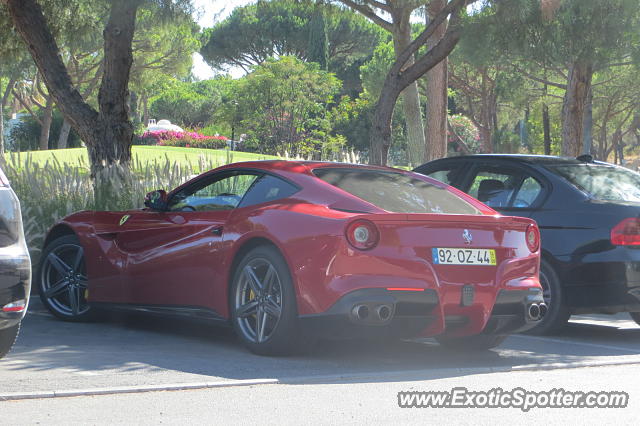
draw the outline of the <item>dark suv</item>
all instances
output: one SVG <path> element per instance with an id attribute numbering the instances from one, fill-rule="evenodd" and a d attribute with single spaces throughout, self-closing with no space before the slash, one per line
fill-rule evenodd
<path id="1" fill-rule="evenodd" d="M 547 156 L 488 154 L 455 157 L 436 160 L 417 167 L 414 171 L 430 176 L 466 192 L 503 214 L 528 217 L 537 221 L 542 235 L 542 250 L 540 278 L 549 312 L 533 331 L 542 334 L 552 332 L 564 325 L 572 314 L 629 312 L 634 320 L 640 324 L 640 175 L 625 168 L 593 160 L 588 155 L 576 159 Z"/>
<path id="2" fill-rule="evenodd" d="M 0 169 L 0 358 L 4 357 L 9 351 L 15 342 L 20 328 L 20 324 L 26 312 L 28 304 L 31 284 L 31 263 L 24 237 L 19 201 L 10 186 L 1 168 Z"/>

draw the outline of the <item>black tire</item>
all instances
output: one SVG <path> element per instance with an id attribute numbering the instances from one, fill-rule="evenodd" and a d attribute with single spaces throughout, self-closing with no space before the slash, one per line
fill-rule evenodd
<path id="1" fill-rule="evenodd" d="M 535 327 L 527 331 L 527 333 L 537 335 L 543 335 L 555 333 L 565 327 L 570 317 L 570 314 L 565 304 L 563 289 L 556 273 L 549 263 L 541 259 L 540 276 L 540 281 L 543 288 L 543 294 L 544 300 L 548 307 L 548 311 Z"/>
<path id="2" fill-rule="evenodd" d="M 20 323 L 15 325 L 8 328 L 0 329 L 0 359 L 7 355 L 15 343 L 20 329 Z"/>
<path id="3" fill-rule="evenodd" d="M 34 277 L 41 301 L 54 316 L 63 320 L 77 322 L 95 320 L 95 312 L 86 301 L 87 291 L 87 284 L 86 269 L 84 259 L 84 252 L 78 238 L 74 235 L 64 235 L 53 240 L 44 248 L 36 276 Z"/>
<path id="4" fill-rule="evenodd" d="M 453 349 L 459 351 L 482 351 L 491 349 L 497 347 L 508 337 L 504 335 L 484 334 L 461 337 L 445 337 L 436 336 L 435 338 L 439 344 L 449 349 Z"/>
<path id="5" fill-rule="evenodd" d="M 640 312 L 629 312 L 630 317 L 639 325 L 640 325 Z"/>
<path id="6" fill-rule="evenodd" d="M 230 307 L 233 326 L 237 334 L 245 346 L 253 353 L 266 356 L 287 355 L 298 351 L 298 320 L 295 291 L 289 268 L 278 250 L 270 246 L 260 246 L 251 250 L 244 256 L 235 269 L 230 294 Z M 250 278 L 255 277 L 262 286 L 254 287 L 256 281 Z M 276 273 L 267 278 L 268 273 Z M 269 265 L 273 268 L 271 272 Z"/>

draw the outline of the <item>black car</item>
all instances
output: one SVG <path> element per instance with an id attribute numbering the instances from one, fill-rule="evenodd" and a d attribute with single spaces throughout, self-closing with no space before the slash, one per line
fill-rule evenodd
<path id="1" fill-rule="evenodd" d="M 542 235 L 542 251 L 540 277 L 549 311 L 533 332 L 543 334 L 555 331 L 564 325 L 572 314 L 629 312 L 633 319 L 640 324 L 640 174 L 619 166 L 593 160 L 590 156 L 582 156 L 577 159 L 546 156 L 495 154 L 484 154 L 439 159 L 419 166 L 414 171 L 430 176 L 466 192 L 503 214 L 528 217 L 537 221 Z"/>
<path id="2" fill-rule="evenodd" d="M 20 323 L 26 312 L 29 298 L 31 282 L 31 263 L 24 236 L 19 203 L 4 174 L 0 168 L 0 358 L 4 357 L 9 351 L 15 342 L 20 328 Z"/>

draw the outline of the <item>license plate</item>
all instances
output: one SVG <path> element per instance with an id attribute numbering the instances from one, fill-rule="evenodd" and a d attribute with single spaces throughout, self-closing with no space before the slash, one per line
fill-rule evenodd
<path id="1" fill-rule="evenodd" d="M 436 264 L 463 265 L 496 265 L 496 255 L 494 249 L 482 249 L 446 248 L 433 248 L 432 251 L 433 263 Z"/>

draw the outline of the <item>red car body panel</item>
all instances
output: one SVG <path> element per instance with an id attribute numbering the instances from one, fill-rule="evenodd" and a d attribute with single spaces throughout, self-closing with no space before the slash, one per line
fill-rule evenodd
<path id="1" fill-rule="evenodd" d="M 498 294 L 501 290 L 538 289 L 539 251 L 532 253 L 527 246 L 524 235 L 527 227 L 536 224 L 531 219 L 501 216 L 487 206 L 459 191 L 422 175 L 396 170 L 448 190 L 477 208 L 483 214 L 473 215 L 389 213 L 314 176 L 311 169 L 323 167 L 366 167 L 331 163 L 312 163 L 268 161 L 231 164 L 211 171 L 205 175 L 231 169 L 246 169 L 270 172 L 302 188 L 291 197 L 232 210 L 190 212 L 159 212 L 146 209 L 118 212 L 80 212 L 65 218 L 58 226 L 69 226 L 79 238 L 85 251 L 89 283 L 88 302 L 200 307 L 210 309 L 223 318 L 229 318 L 229 286 L 233 276 L 233 264 L 240 250 L 250 241 L 267 240 L 278 248 L 289 266 L 297 295 L 297 308 L 300 316 L 321 314 L 329 309 L 343 296 L 355 290 L 368 288 L 399 289 L 390 291 L 420 292 L 426 289 L 435 289 L 440 301 L 432 315 L 435 319 L 421 334 L 425 337 L 445 332 L 445 317 L 466 316 L 470 321 L 448 334 L 467 335 L 480 333 L 487 325 Z M 466 247 L 461 233 L 464 228 L 473 233 L 473 248 L 495 248 L 498 261 L 496 266 L 462 266 L 433 264 L 432 247 Z M 380 241 L 373 249 L 364 251 L 352 247 L 345 237 L 346 225 L 356 219 L 366 219 L 378 226 Z M 461 288 L 469 283 L 476 287 L 472 306 L 460 306 Z M 215 232 L 218 227 L 224 227 L 221 236 Z"/>

